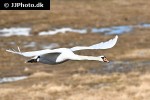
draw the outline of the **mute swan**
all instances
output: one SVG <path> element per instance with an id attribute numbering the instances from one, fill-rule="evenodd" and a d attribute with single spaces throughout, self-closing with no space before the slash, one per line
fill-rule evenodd
<path id="1" fill-rule="evenodd" d="M 108 40 L 110 41 L 103 42 L 90 46 L 86 47 L 88 46 L 78 46 L 70 48 L 61 48 L 50 50 L 52 49 L 48 49 L 36 51 L 25 52 L 21 52 L 19 46 L 18 48 L 18 52 L 13 49 L 14 50 L 7 50 L 5 51 L 21 55 L 27 57 L 34 57 L 32 58 L 26 62 L 29 63 L 34 63 L 38 62 L 46 64 L 57 64 L 62 63 L 69 60 L 93 60 L 105 62 L 109 62 L 106 58 L 105 56 L 99 56 L 95 57 L 91 56 L 84 56 L 75 54 L 74 51 L 89 49 L 107 49 L 111 48 L 116 44 L 118 37 L 119 36 L 115 36 L 115 38 Z"/>

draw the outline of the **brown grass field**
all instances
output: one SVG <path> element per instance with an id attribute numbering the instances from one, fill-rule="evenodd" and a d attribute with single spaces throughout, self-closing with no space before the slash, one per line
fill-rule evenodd
<path id="1" fill-rule="evenodd" d="M 76 28 L 105 27 L 109 26 L 122 25 L 135 25 L 141 23 L 150 23 L 150 8 L 149 10 L 150 0 L 51 0 L 51 10 L 43 11 L 0 11 L 0 28 L 11 27 L 31 27 L 33 36 L 26 37 L 24 36 L 0 37 L 0 77 L 5 77 L 27 75 L 29 76 L 29 78 L 15 82 L 5 83 L 0 84 L 0 100 L 113 100 L 150 100 L 150 33 L 150 28 L 138 28 L 130 32 L 125 34 L 119 35 L 119 39 L 115 47 L 111 49 L 107 50 L 98 50 L 92 51 L 88 50 L 76 52 L 77 54 L 86 55 L 90 55 L 95 56 L 104 55 L 112 62 L 108 64 L 100 62 L 92 61 L 70 61 L 62 64 L 56 65 L 47 65 L 38 63 L 36 64 L 28 64 L 23 62 L 28 59 L 20 56 L 8 53 L 4 50 L 11 48 L 17 48 L 17 44 L 21 49 L 23 51 L 37 50 L 41 49 L 40 44 L 57 43 L 61 46 L 58 47 L 72 47 L 78 45 L 91 45 L 99 42 L 106 41 L 114 37 L 114 35 L 92 34 L 94 33 L 83 34 L 71 33 L 52 35 L 54 36 L 38 36 L 37 33 L 41 31 L 46 31 L 53 28 L 71 27 Z M 35 48 L 26 48 L 21 45 L 25 43 L 36 42 L 37 44 Z M 11 44 L 12 41 L 16 44 Z"/>

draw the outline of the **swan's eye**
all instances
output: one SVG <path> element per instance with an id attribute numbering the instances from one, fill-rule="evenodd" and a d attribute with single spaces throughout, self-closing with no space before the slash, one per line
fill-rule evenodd
<path id="1" fill-rule="evenodd" d="M 100 57 L 103 59 L 104 61 L 104 57 Z"/>
<path id="2" fill-rule="evenodd" d="M 40 58 L 40 56 L 36 57 L 39 58 Z"/>

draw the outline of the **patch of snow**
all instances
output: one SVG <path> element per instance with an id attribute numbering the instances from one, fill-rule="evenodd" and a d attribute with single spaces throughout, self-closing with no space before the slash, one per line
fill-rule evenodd
<path id="1" fill-rule="evenodd" d="M 145 24 L 140 24 L 141 27 L 146 28 L 150 28 L 150 24 L 143 23 Z"/>
<path id="2" fill-rule="evenodd" d="M 8 77 L 0 78 L 0 83 L 11 82 L 15 81 L 22 80 L 27 78 L 27 76 L 19 76 L 17 77 Z"/>
<path id="3" fill-rule="evenodd" d="M 148 23 L 143 23 L 141 24 L 133 25 L 129 25 L 113 26 L 109 27 L 97 28 L 89 28 L 89 31 L 92 33 L 103 33 L 108 35 L 115 34 L 122 34 L 130 32 L 135 29 L 138 28 L 150 28 L 150 24 Z M 31 31 L 32 29 L 28 27 L 12 27 L 10 28 L 6 28 L 0 29 L 0 36 L 7 37 L 16 35 L 19 36 L 30 36 Z M 64 27 L 62 28 L 57 28 L 53 30 L 39 32 L 38 36 L 39 35 L 54 35 L 60 33 L 64 34 L 68 32 L 72 32 L 81 34 L 85 34 L 88 33 L 88 28 L 76 29 L 68 27 Z"/>
<path id="4" fill-rule="evenodd" d="M 129 32 L 133 30 L 133 27 L 131 26 L 113 26 L 115 27 L 101 28 L 94 28 L 90 31 L 93 33 L 104 33 L 108 35 L 113 34 L 121 34 Z"/>
<path id="5" fill-rule="evenodd" d="M 14 27 L 10 28 L 6 28 L 0 29 L 0 36 L 7 37 L 16 35 L 19 36 L 29 36 L 30 34 L 31 28 L 25 28 L 17 27 Z"/>
<path id="6" fill-rule="evenodd" d="M 87 29 L 79 29 L 65 28 L 61 28 L 59 29 L 52 30 L 45 32 L 47 31 L 41 32 L 40 31 L 39 35 L 54 35 L 60 33 L 73 32 L 83 34 L 87 33 Z"/>

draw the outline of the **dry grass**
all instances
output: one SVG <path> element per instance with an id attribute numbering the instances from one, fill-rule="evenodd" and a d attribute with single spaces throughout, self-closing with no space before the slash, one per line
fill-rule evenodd
<path id="1" fill-rule="evenodd" d="M 25 88 L 23 84 L 17 85 L 6 84 L 2 87 L 1 85 L 0 94 L 1 94 L 0 99 L 3 100 L 28 100 L 26 99 L 35 100 L 84 100 L 82 99 L 91 100 L 111 100 L 112 98 L 116 100 L 149 100 L 150 94 L 149 90 L 150 92 L 149 84 L 150 80 L 149 73 L 143 74 L 133 72 L 126 74 L 121 74 L 103 75 L 105 76 L 88 74 L 80 75 L 74 75 L 68 78 L 65 78 L 64 81 L 70 81 L 72 82 L 68 84 L 64 84 L 64 82 L 58 83 L 53 84 L 53 81 L 52 83 L 48 80 L 43 81 L 36 83 L 29 85 Z M 31 75 L 33 81 L 34 80 L 39 77 L 32 77 Z M 19 83 L 23 83 L 23 81 L 21 82 L 17 82 Z"/>
<path id="2" fill-rule="evenodd" d="M 52 2 L 51 0 L 51 10 L 49 11 L 0 11 L 0 26 L 3 27 L 9 27 L 13 25 L 16 26 L 29 26 L 33 28 L 33 33 L 36 33 L 40 31 L 46 30 L 50 28 L 70 26 L 71 27 L 78 27 L 80 28 L 93 26 L 91 27 L 98 27 L 114 25 L 135 24 L 143 22 L 149 22 L 150 15 L 148 14 L 150 13 L 149 6 L 150 2 L 147 0 L 135 0 L 137 1 L 129 0 L 125 0 L 127 1 L 121 0 L 93 0 L 81 0 L 83 1 L 77 0 L 69 0 L 71 1 L 65 0 L 60 0 L 62 1 L 57 0 L 53 0 Z"/>
<path id="3" fill-rule="evenodd" d="M 150 54 L 150 48 L 147 49 L 142 49 L 132 50 L 134 51 L 130 50 L 132 51 L 126 53 L 125 55 L 121 55 L 120 58 L 125 58 L 132 59 L 130 58 L 134 59 L 141 58 L 146 58 L 144 59 L 149 58 Z"/>

